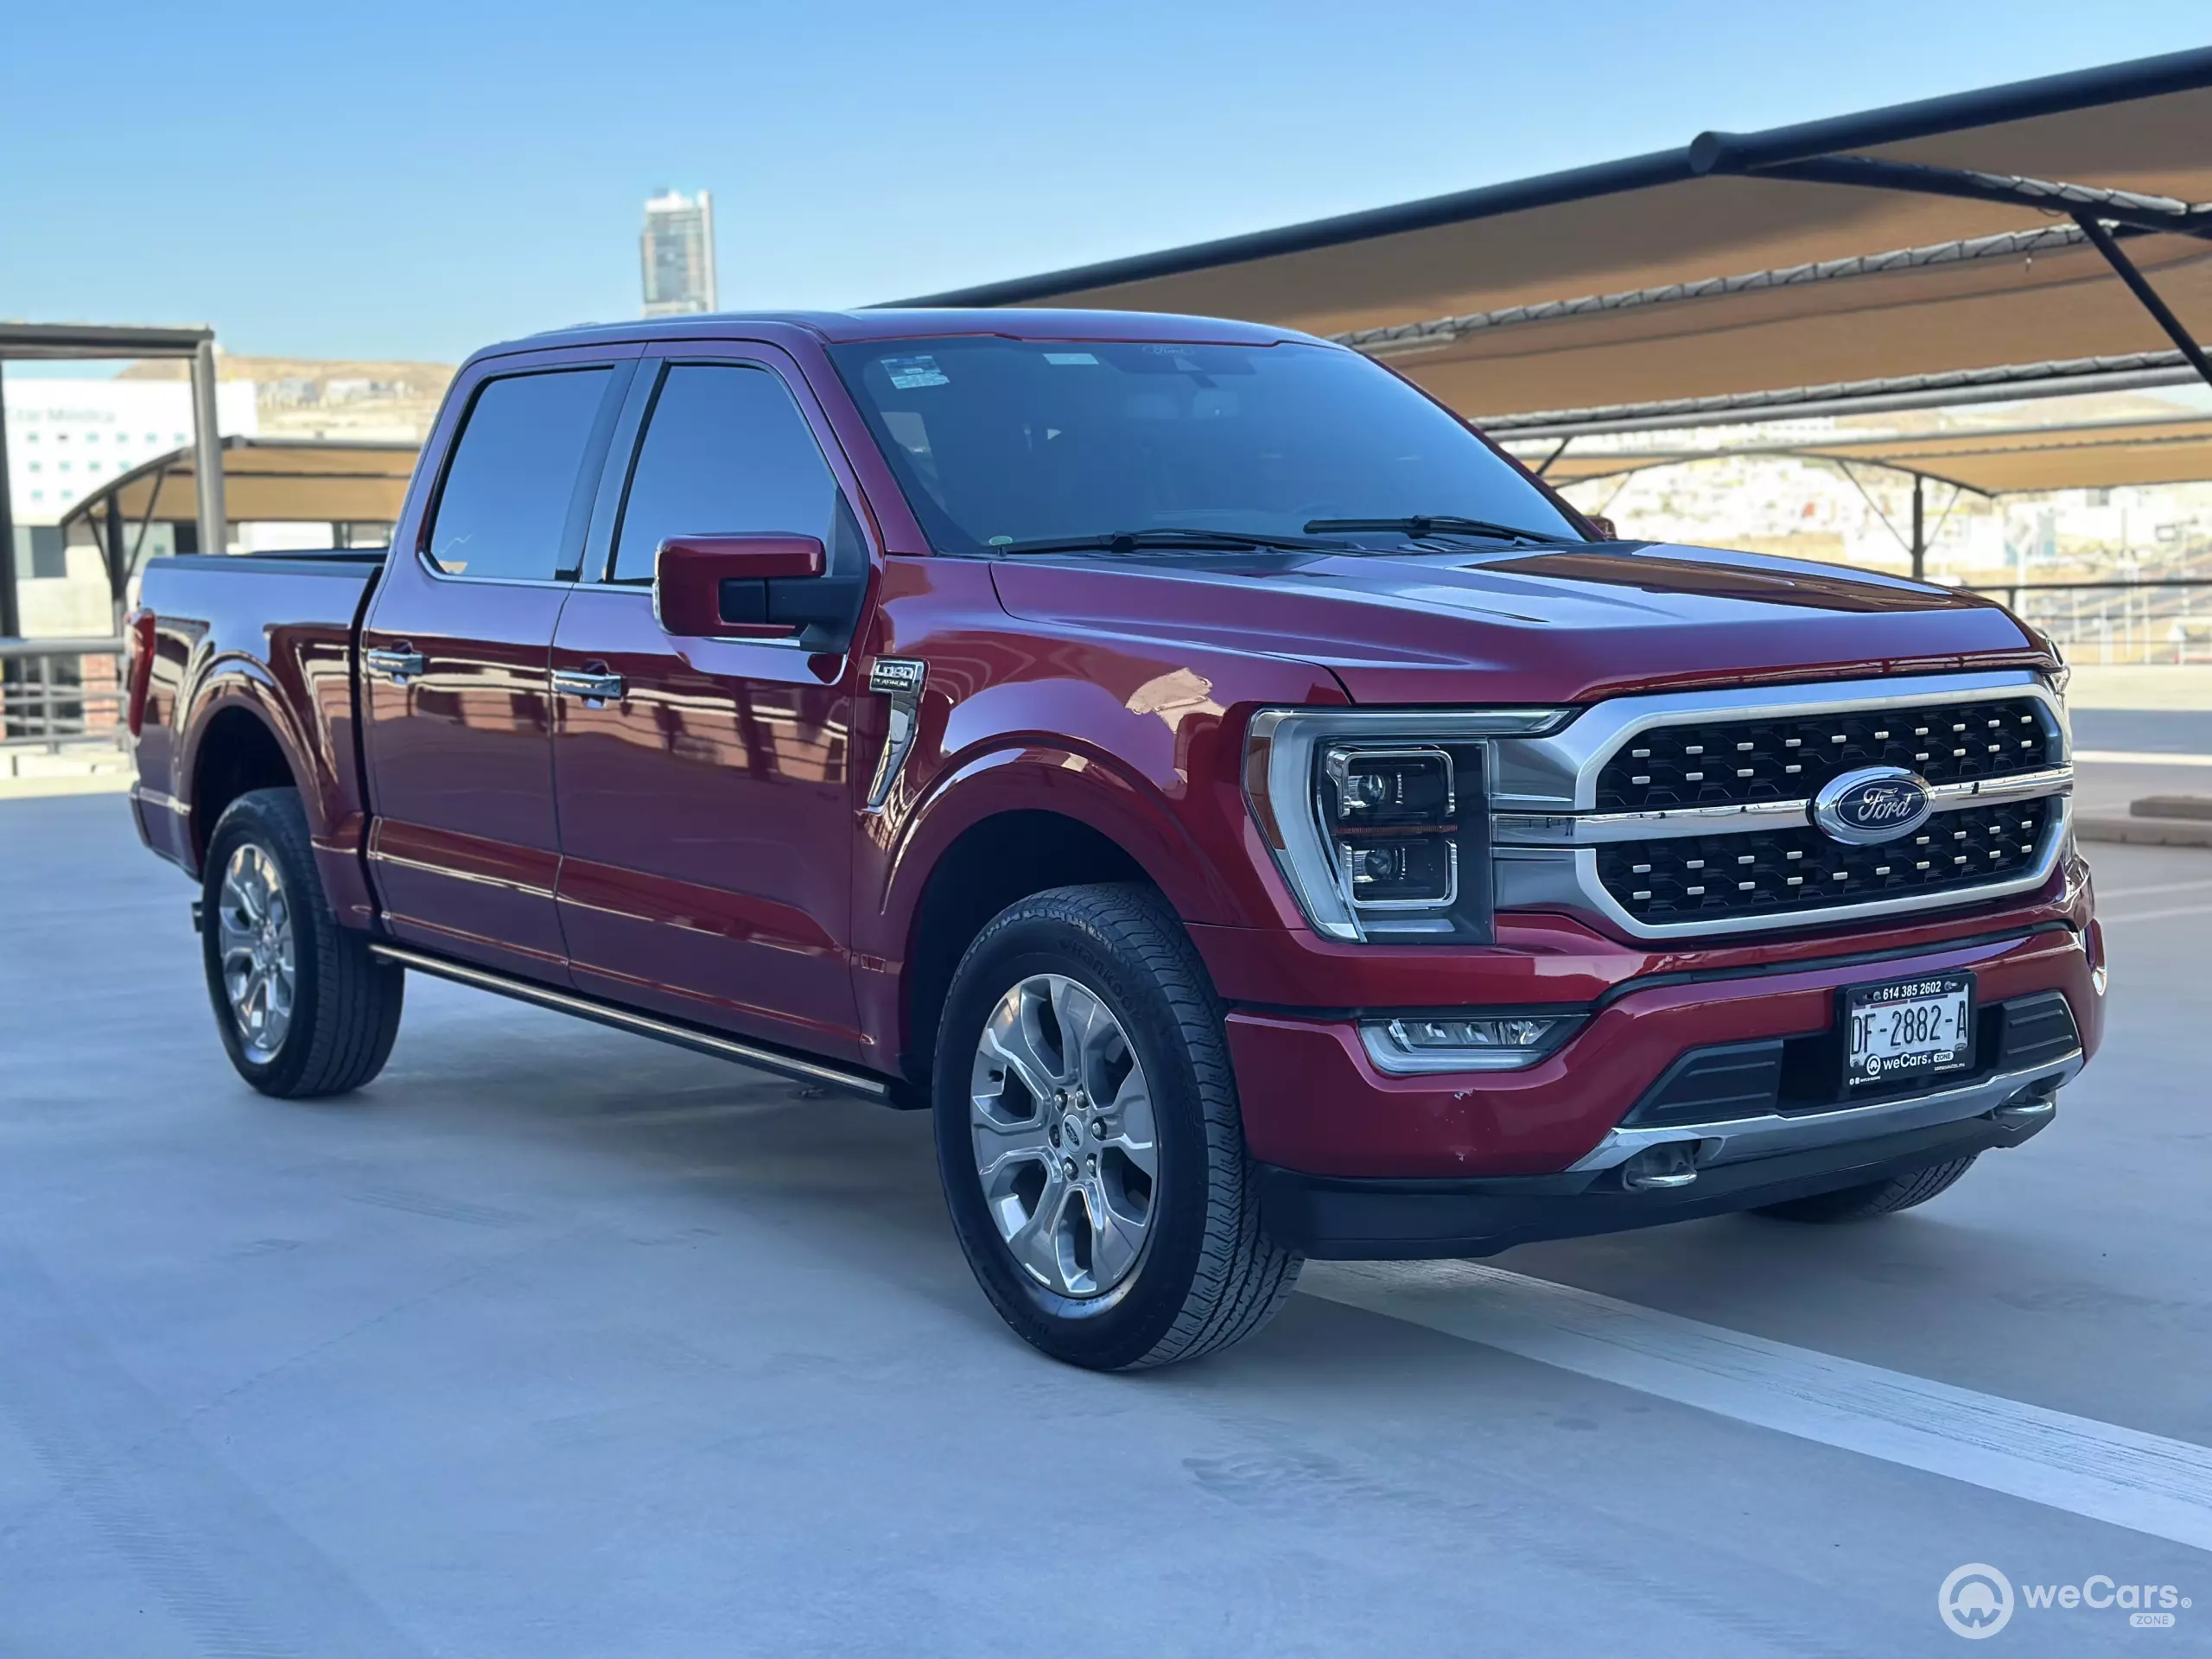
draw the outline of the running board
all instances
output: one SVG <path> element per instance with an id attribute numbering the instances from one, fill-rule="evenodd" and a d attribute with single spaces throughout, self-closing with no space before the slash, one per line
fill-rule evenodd
<path id="1" fill-rule="evenodd" d="M 897 1103 L 892 1082 L 863 1071 L 755 1045 L 722 1034 L 664 1020 L 486 969 L 379 942 L 369 944 L 371 954 L 416 970 L 793 1079 L 833 1088 L 881 1103 Z"/>

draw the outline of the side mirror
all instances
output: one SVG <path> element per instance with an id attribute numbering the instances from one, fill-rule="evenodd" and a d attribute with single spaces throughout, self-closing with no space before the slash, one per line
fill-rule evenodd
<path id="1" fill-rule="evenodd" d="M 1605 541 L 1615 541 L 1620 539 L 1617 526 L 1610 518 L 1593 515 L 1586 515 L 1588 521 L 1598 533 L 1599 539 Z"/>
<path id="2" fill-rule="evenodd" d="M 656 617 L 665 632 L 681 638 L 791 638 L 818 618 L 804 588 L 824 576 L 828 566 L 825 548 L 820 538 L 798 534 L 761 533 L 673 537 L 661 541 L 657 550 L 654 599 Z"/>

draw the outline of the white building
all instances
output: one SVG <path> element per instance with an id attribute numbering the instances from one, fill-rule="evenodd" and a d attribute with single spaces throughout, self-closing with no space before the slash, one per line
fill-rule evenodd
<path id="1" fill-rule="evenodd" d="M 6 445 L 12 513 L 17 526 L 52 525 L 80 499 L 130 468 L 194 442 L 189 383 L 27 376 L 10 372 L 5 385 Z M 218 425 L 225 435 L 255 435 L 258 431 L 254 385 L 246 381 L 224 381 L 218 385 Z"/>
<path id="2" fill-rule="evenodd" d="M 26 636 L 105 636 L 113 627 L 105 577 L 95 549 L 64 547 L 58 520 L 79 499 L 143 462 L 188 446 L 194 441 L 189 383 L 30 376 L 10 372 L 4 388 L 6 454 L 21 620 Z M 249 435 L 258 433 L 254 385 L 247 381 L 226 381 L 218 385 L 218 426 L 223 434 Z"/>

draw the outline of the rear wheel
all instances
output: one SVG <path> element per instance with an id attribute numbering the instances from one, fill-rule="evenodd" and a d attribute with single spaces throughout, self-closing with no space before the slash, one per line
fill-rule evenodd
<path id="1" fill-rule="evenodd" d="M 1018 902 L 982 930 L 955 974 L 938 1037 L 934 1120 L 941 1173 L 957 1236 L 979 1283 L 1010 1326 L 1046 1354 L 1096 1370 L 1141 1368 L 1194 1357 L 1239 1340 L 1263 1325 L 1294 1287 L 1300 1258 L 1274 1243 L 1262 1224 L 1217 1002 L 1188 937 L 1149 889 L 1130 885 L 1058 888 Z"/>
<path id="2" fill-rule="evenodd" d="M 295 790 L 264 788 L 243 794 L 227 807 L 210 839 L 203 875 L 202 937 L 206 976 L 222 1040 L 235 1068 L 252 1087 L 276 1096 L 306 1097 L 345 1092 L 367 1083 L 384 1067 L 396 1037 L 404 996 L 404 969 L 371 956 L 364 936 L 340 926 L 316 873 L 304 813 Z"/>
<path id="3" fill-rule="evenodd" d="M 1756 1213 L 1790 1221 L 1815 1224 L 1832 1224 L 1863 1221 L 1910 1208 L 1931 1199 L 1949 1188 L 1974 1165 L 1976 1154 L 1936 1165 L 1902 1176 L 1759 1207 Z"/>

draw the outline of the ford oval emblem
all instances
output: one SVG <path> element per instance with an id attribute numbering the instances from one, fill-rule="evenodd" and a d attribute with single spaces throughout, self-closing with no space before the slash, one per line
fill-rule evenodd
<path id="1" fill-rule="evenodd" d="M 1927 821 L 1933 809 L 1930 786 L 1919 776 L 1897 766 L 1882 766 L 1856 769 L 1833 779 L 1815 796 L 1813 807 L 1814 823 L 1833 839 L 1851 845 L 1872 845 L 1895 840 L 1912 832 Z"/>

